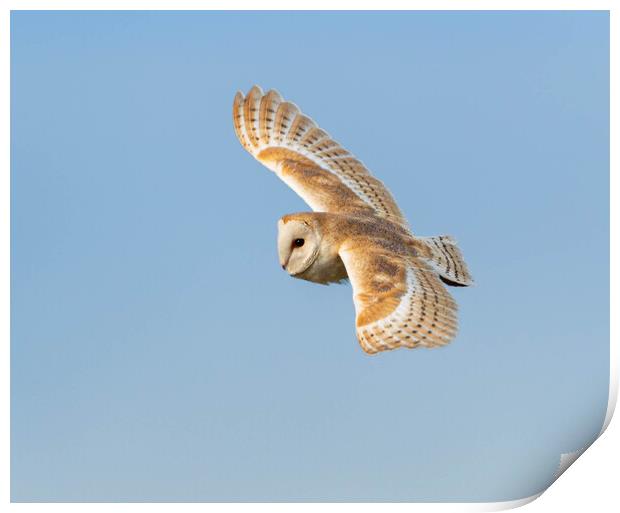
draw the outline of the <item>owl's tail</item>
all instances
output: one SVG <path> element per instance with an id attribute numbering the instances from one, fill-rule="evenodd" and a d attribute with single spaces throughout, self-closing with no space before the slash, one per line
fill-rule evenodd
<path id="1" fill-rule="evenodd" d="M 444 283 L 453 286 L 468 286 L 473 284 L 473 280 L 471 276 L 455 240 L 449 236 L 436 236 L 432 237 L 416 237 L 427 246 L 430 251 L 430 256 L 427 260 L 430 265 L 435 269 Z"/>

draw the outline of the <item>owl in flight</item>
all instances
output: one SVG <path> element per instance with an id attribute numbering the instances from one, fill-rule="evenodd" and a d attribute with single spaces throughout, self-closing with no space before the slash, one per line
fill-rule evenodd
<path id="1" fill-rule="evenodd" d="M 255 85 L 245 97 L 238 91 L 233 102 L 233 119 L 236 135 L 245 149 L 292 188 L 315 211 L 285 215 L 278 221 L 278 251 L 281 266 L 293 277 L 324 284 L 350 279 L 352 286 L 356 317 L 356 333 L 362 349 L 370 354 L 392 349 L 443 346 L 453 339 L 457 330 L 457 305 L 444 286 L 469 286 L 472 280 L 456 242 L 449 236 L 423 237 L 414 236 L 391 194 L 381 181 L 373 177 L 365 166 L 292 103 L 283 100 L 278 92 L 271 90 L 265 94 Z"/>

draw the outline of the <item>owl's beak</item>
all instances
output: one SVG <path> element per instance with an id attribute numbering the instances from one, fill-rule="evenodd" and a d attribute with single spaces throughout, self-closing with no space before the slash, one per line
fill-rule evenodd
<path id="1" fill-rule="evenodd" d="M 291 254 L 285 255 L 280 254 L 280 258 L 279 259 L 282 269 L 285 271 L 288 264 L 288 262 L 291 256 Z"/>

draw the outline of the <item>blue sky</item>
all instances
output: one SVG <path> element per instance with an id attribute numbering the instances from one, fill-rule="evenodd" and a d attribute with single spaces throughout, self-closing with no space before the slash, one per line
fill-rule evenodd
<path id="1" fill-rule="evenodd" d="M 12 296 L 11 483 L 13 501 L 509 500 L 534 494 L 551 483 L 561 453 L 579 449 L 598 433 L 606 411 L 609 371 L 609 40 L 607 12 L 465 13 L 121 13 L 13 12 L 11 39 Z M 290 278 L 278 267 L 275 223 L 282 214 L 309 209 L 304 202 L 242 149 L 232 129 L 231 106 L 234 93 L 256 84 L 277 89 L 315 119 L 389 186 L 417 235 L 453 234 L 458 240 L 476 280 L 475 288 L 452 290 L 460 306 L 461 330 L 456 342 L 440 350 L 397 351 L 368 358 L 357 345 L 350 285 L 323 287 Z"/>

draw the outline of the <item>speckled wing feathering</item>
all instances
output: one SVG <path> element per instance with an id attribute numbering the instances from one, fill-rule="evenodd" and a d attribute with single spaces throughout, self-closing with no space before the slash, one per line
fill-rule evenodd
<path id="1" fill-rule="evenodd" d="M 442 346 L 450 342 L 457 332 L 456 303 L 439 280 L 437 274 L 419 258 L 385 254 L 381 248 L 367 246 L 342 251 L 340 255 L 345 265 L 353 287 L 357 336 L 362 349 L 369 354 L 405 347 L 409 348 Z"/>
<path id="2" fill-rule="evenodd" d="M 311 119 L 300 112 L 297 106 L 283 100 L 278 92 L 271 90 L 265 94 L 255 85 L 245 97 L 239 92 L 235 97 L 233 107 L 233 118 L 236 134 L 245 149 L 268 168 L 272 170 L 316 211 L 346 213 L 367 213 L 387 219 L 407 228 L 407 222 L 390 193 L 381 181 L 372 176 L 366 167 L 348 151 L 335 141 Z"/>

